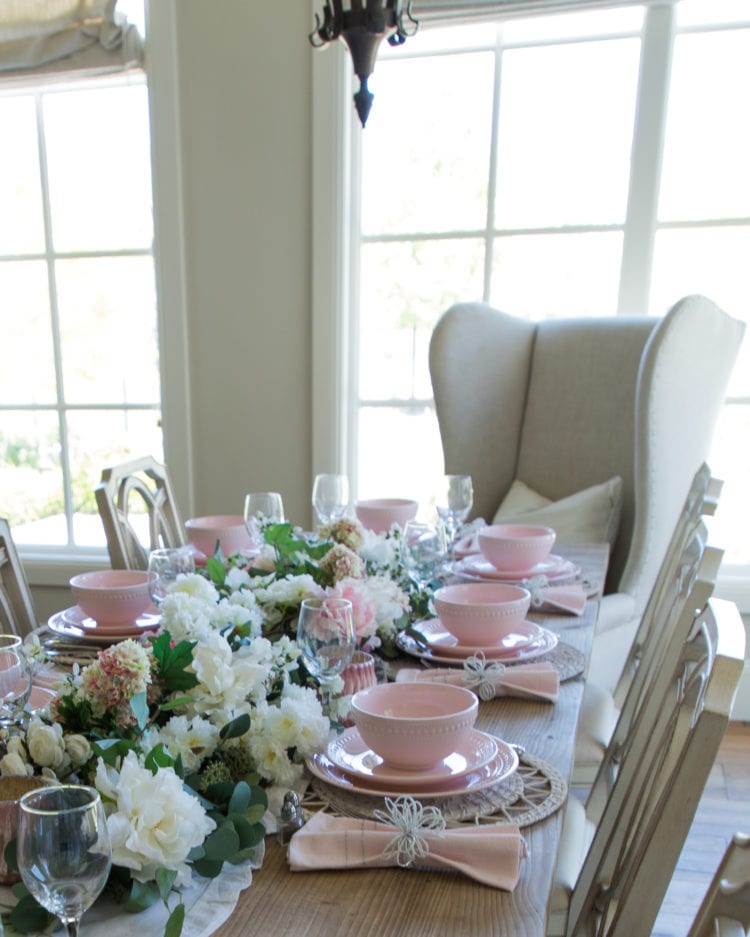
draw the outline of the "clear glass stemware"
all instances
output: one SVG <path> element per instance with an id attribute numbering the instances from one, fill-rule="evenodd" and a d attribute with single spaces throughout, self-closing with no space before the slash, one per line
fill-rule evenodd
<path id="1" fill-rule="evenodd" d="M 342 598 L 311 598 L 301 601 L 297 631 L 297 640 L 306 668 L 319 681 L 322 689 L 347 666 L 351 659 L 356 646 L 352 602 Z"/>
<path id="2" fill-rule="evenodd" d="M 22 638 L 12 634 L 0 634 L 0 726 L 6 728 L 20 724 L 23 720 L 23 712 L 30 696 L 32 684 L 32 667 L 24 652 Z"/>
<path id="3" fill-rule="evenodd" d="M 24 883 L 34 898 L 61 921 L 69 937 L 78 937 L 80 917 L 93 904 L 106 883 L 111 865 L 111 850 L 104 811 L 98 791 L 90 787 L 70 785 L 36 788 L 20 798 L 17 841 L 18 868 Z"/>
<path id="4" fill-rule="evenodd" d="M 445 525 L 448 544 L 449 557 L 452 562 L 455 556 L 455 543 L 457 536 L 473 505 L 473 492 L 472 479 L 470 475 L 450 475 L 444 475 L 442 487 L 438 495 L 436 507 L 439 516 Z"/>
<path id="5" fill-rule="evenodd" d="M 244 512 L 244 520 L 255 549 L 260 550 L 264 546 L 263 526 L 270 523 L 280 523 L 284 521 L 284 512 L 281 494 L 276 492 L 256 492 L 245 495 Z"/>
<path id="6" fill-rule="evenodd" d="M 315 478 L 312 490 L 312 504 L 315 510 L 319 526 L 327 524 L 342 517 L 346 511 L 349 499 L 348 480 L 346 475 L 340 474 L 318 474 Z"/>
<path id="7" fill-rule="evenodd" d="M 447 545 L 444 525 L 440 522 L 435 525 L 427 524 L 416 521 L 408 521 L 404 528 L 403 541 L 403 560 L 411 575 L 422 589 L 437 578 L 445 562 Z"/>
<path id="8" fill-rule="evenodd" d="M 149 555 L 148 566 L 149 594 L 154 604 L 160 608 L 168 592 L 170 587 L 176 580 L 178 576 L 193 573 L 195 569 L 194 554 L 189 546 L 174 548 L 167 548 L 152 550 Z"/>

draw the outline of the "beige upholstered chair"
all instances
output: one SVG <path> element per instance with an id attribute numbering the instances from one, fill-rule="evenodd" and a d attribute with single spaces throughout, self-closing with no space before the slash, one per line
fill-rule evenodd
<path id="1" fill-rule="evenodd" d="M 711 883 L 687 937 L 744 937 L 750 929 L 750 836 L 737 832 L 730 843 Z"/>
<path id="2" fill-rule="evenodd" d="M 0 519 L 0 631 L 24 636 L 37 627 L 38 623 L 27 581 L 13 541 L 9 524 L 6 519 Z"/>
<path id="3" fill-rule="evenodd" d="M 160 547 L 177 547 L 186 543 L 182 520 L 174 498 L 166 467 L 150 457 L 143 457 L 102 470 L 101 482 L 95 491 L 97 505 L 104 527 L 112 567 L 124 569 L 146 569 L 150 550 Z"/>
<path id="4" fill-rule="evenodd" d="M 704 463 L 696 474 L 682 510 L 614 693 L 598 685 L 594 677 L 586 682 L 576 741 L 576 749 L 572 783 L 576 785 L 592 784 L 615 729 L 621 742 L 628 730 L 642 701 L 651 691 L 651 683 L 660 677 L 662 657 L 670 652 L 670 641 L 680 647 L 686 635 L 678 629 L 689 625 L 692 609 L 703 607 L 712 594 L 723 552 L 706 546 L 707 534 L 701 515 L 714 513 L 722 483 L 711 477 L 709 467 Z M 684 619 L 686 605 L 688 618 Z"/>
<path id="5" fill-rule="evenodd" d="M 471 474 L 474 483 L 475 515 L 491 521 L 516 480 L 554 502 L 620 477 L 621 509 L 589 672 L 604 688 L 614 689 L 695 472 L 707 457 L 715 422 L 745 326 L 702 296 L 681 299 L 661 320 L 645 317 L 554 319 L 534 324 L 478 303 L 459 304 L 447 311 L 435 327 L 430 346 L 430 369 L 447 473 Z"/>
<path id="6" fill-rule="evenodd" d="M 574 798 L 567 805 L 547 933 L 576 937 L 595 933 L 600 937 L 631 937 L 651 932 L 723 736 L 744 663 L 745 635 L 741 617 L 732 603 L 711 599 L 706 609 L 695 618 L 691 637 L 683 646 L 665 693 L 647 712 L 642 708 L 620 755 L 618 771 L 602 809 L 593 816 Z"/>

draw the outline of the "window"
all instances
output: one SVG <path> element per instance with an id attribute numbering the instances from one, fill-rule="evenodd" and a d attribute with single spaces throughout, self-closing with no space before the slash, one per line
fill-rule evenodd
<path id="1" fill-rule="evenodd" d="M 745 3 L 732 0 L 684 0 L 672 7 L 635 7 L 421 31 L 398 49 L 383 48 L 371 82 L 376 100 L 361 141 L 361 235 L 353 253 L 359 268 L 353 350 L 351 471 L 360 497 L 394 491 L 414 496 L 443 464 L 427 366 L 427 349 L 431 330 L 444 309 L 457 300 L 478 299 L 527 317 L 637 313 L 663 314 L 677 298 L 702 291 L 737 318 L 750 318 L 750 285 L 744 273 L 750 249 L 750 131 L 746 119 L 750 81 L 750 14 Z M 750 565 L 750 548 L 742 522 L 750 513 L 750 376 L 748 339 L 733 376 L 711 459 L 712 470 L 725 481 L 718 525 L 729 563 Z M 639 102 L 640 62 L 648 66 Z"/>
<path id="2" fill-rule="evenodd" d="M 94 489 L 104 466 L 145 453 L 163 458 L 152 217 L 148 98 L 143 74 L 116 75 L 17 87 L 0 85 L 0 113 L 4 143 L 0 158 L 0 325 L 3 337 L 3 365 L 0 369 L 0 515 L 10 519 L 15 540 L 27 556 L 39 550 L 59 554 L 87 549 L 103 552 L 104 536 L 94 499 Z M 119 3 L 131 16 L 138 4 Z"/>

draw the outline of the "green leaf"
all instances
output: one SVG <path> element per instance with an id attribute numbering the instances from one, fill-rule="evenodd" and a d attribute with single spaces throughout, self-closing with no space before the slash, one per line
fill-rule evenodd
<path id="1" fill-rule="evenodd" d="M 159 711 L 167 712 L 188 704 L 193 702 L 192 697 L 186 696 L 182 696 L 166 702 L 159 705 Z"/>
<path id="2" fill-rule="evenodd" d="M 193 867 L 198 874 L 208 878 L 214 878 L 220 873 L 223 866 L 223 861 L 218 861 L 205 859 L 201 859 L 193 863 Z"/>
<path id="3" fill-rule="evenodd" d="M 236 784 L 228 805 L 227 810 L 228 814 L 232 813 L 241 814 L 246 810 L 250 803 L 251 797 L 251 792 L 249 787 L 243 780 Z"/>
<path id="4" fill-rule="evenodd" d="M 245 818 L 252 823 L 259 823 L 262 819 L 268 807 L 261 804 L 253 804 L 244 813 Z"/>
<path id="5" fill-rule="evenodd" d="M 216 557 L 212 556 L 207 561 L 205 565 L 205 569 L 211 581 L 218 586 L 223 586 L 226 579 L 227 571 L 224 563 L 219 561 Z"/>
<path id="6" fill-rule="evenodd" d="M 9 916 L 12 926 L 21 933 L 29 933 L 44 930 L 52 919 L 52 915 L 42 908 L 31 895 L 27 894 L 22 897 L 11 911 Z"/>
<path id="7" fill-rule="evenodd" d="M 185 916 L 185 908 L 184 904 L 180 903 L 174 909 L 167 920 L 164 933 L 164 937 L 179 937 L 182 932 Z"/>
<path id="8" fill-rule="evenodd" d="M 265 828 L 261 822 L 250 822 L 246 816 L 236 815 L 232 814 L 227 818 L 233 825 L 240 839 L 240 851 L 250 848 L 254 848 L 265 835 Z"/>
<path id="9" fill-rule="evenodd" d="M 135 716 L 139 730 L 143 730 L 147 724 L 149 719 L 149 714 L 146 691 L 145 690 L 133 696 L 130 700 L 130 706 Z"/>
<path id="10" fill-rule="evenodd" d="M 151 750 L 146 757 L 143 765 L 155 775 L 159 768 L 169 767 L 173 767 L 175 763 L 175 759 L 165 750 L 163 745 L 160 743 Z"/>
<path id="11" fill-rule="evenodd" d="M 223 804 L 228 802 L 232 795 L 235 785 L 230 781 L 225 781 L 221 782 L 217 782 L 208 786 L 206 794 L 214 804 Z"/>
<path id="12" fill-rule="evenodd" d="M 126 911 L 133 913 L 138 913 L 151 906 L 158 901 L 160 897 L 159 890 L 155 882 L 151 881 L 147 882 L 140 882 L 133 880 L 130 894 L 124 905 Z"/>
<path id="13" fill-rule="evenodd" d="M 251 721 L 249 714 L 244 713 L 223 726 L 220 732 L 220 739 L 224 741 L 234 738 L 240 737 L 246 733 L 250 729 Z"/>
<path id="14" fill-rule="evenodd" d="M 17 839 L 14 837 L 8 841 L 3 852 L 3 858 L 8 869 L 14 871 L 18 871 L 16 847 L 17 845 Z"/>
<path id="15" fill-rule="evenodd" d="M 234 855 L 240 847 L 240 839 L 234 827 L 229 823 L 225 823 L 208 836 L 204 842 L 205 860 L 223 861 Z"/>
<path id="16" fill-rule="evenodd" d="M 163 868 L 158 868 L 155 873 L 155 879 L 162 901 L 166 904 L 169 895 L 172 889 L 177 876 L 176 871 Z"/>

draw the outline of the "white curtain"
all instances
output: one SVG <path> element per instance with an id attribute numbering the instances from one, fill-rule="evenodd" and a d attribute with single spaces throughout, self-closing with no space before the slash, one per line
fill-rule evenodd
<path id="1" fill-rule="evenodd" d="M 656 3 L 668 3 L 672 0 L 412 0 L 411 11 L 414 18 L 421 22 L 430 23 L 446 22 L 459 19 L 466 20 L 478 18 L 504 18 L 580 11 Z"/>
<path id="2" fill-rule="evenodd" d="M 99 74 L 143 66 L 143 42 L 136 28 L 116 11 L 116 0 L 0 0 L 0 82 L 13 81 L 22 83 L 88 74 Z"/>

